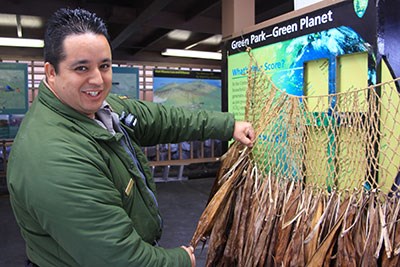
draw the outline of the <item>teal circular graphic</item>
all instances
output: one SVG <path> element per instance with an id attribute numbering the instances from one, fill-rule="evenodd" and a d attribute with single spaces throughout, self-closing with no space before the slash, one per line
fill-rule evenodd
<path id="1" fill-rule="evenodd" d="M 354 8 L 355 12 L 359 18 L 362 18 L 364 15 L 368 5 L 368 0 L 354 0 L 353 3 Z"/>

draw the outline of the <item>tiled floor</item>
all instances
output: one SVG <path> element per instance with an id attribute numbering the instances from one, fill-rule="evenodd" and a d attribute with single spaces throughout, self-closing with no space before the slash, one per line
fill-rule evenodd
<path id="1" fill-rule="evenodd" d="M 167 248 L 180 246 L 189 244 L 198 222 L 200 216 L 205 207 L 214 178 L 201 178 L 197 179 L 192 179 L 184 181 L 180 181 L 157 183 L 159 204 L 164 221 L 164 230 L 163 235 L 160 241 L 160 245 Z M 8 195 L 1 194 L 0 197 L 0 267 L 13 267 L 24 266 L 25 254 L 24 242 L 21 237 L 10 206 Z M 200 243 L 195 252 L 197 260 L 197 267 L 201 267 L 205 265 L 206 249 L 202 252 Z"/>

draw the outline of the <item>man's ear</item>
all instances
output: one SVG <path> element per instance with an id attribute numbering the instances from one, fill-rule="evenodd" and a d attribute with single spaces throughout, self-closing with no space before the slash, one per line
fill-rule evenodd
<path id="1" fill-rule="evenodd" d="M 47 62 L 44 64 L 44 68 L 46 77 L 46 81 L 51 85 L 53 84 L 55 79 L 56 73 L 54 66 L 51 63 Z"/>

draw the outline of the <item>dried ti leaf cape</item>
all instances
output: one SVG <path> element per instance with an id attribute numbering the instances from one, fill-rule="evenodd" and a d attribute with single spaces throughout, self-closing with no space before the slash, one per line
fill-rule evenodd
<path id="1" fill-rule="evenodd" d="M 387 266 L 400 266 L 400 224 L 398 188 L 400 157 L 399 153 L 400 133 L 396 128 L 400 121 L 400 97 L 395 85 L 396 80 L 362 89 L 358 89 L 335 95 L 312 97 L 291 96 L 276 88 L 262 72 L 249 71 L 245 118 L 252 122 L 259 140 L 251 150 L 234 142 L 221 160 L 221 166 L 208 204 L 200 218 L 191 243 L 195 247 L 201 242 L 208 242 L 207 257 L 207 266 Z M 254 60 L 250 55 L 252 65 Z"/>

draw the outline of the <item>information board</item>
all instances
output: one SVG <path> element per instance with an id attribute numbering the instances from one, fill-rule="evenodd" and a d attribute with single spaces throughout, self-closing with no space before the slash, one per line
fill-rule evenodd
<path id="1" fill-rule="evenodd" d="M 375 24 L 376 16 L 376 8 L 372 1 L 361 0 L 357 1 L 339 1 L 335 4 L 328 6 L 299 15 L 295 12 L 285 20 L 242 35 L 226 42 L 227 58 L 227 93 L 228 111 L 233 112 L 240 118 L 244 116 L 245 92 L 247 85 L 247 73 L 250 68 L 257 71 L 264 71 L 276 87 L 292 95 L 304 95 L 308 93 L 324 95 L 338 92 L 337 78 L 341 68 L 339 57 L 350 54 L 367 54 L 366 67 L 353 70 L 354 83 L 359 85 L 359 80 L 365 78 L 365 72 L 368 76 L 366 85 L 376 83 L 376 62 L 375 58 L 376 48 L 376 29 L 370 26 Z M 305 79 L 305 66 L 317 67 L 307 63 L 323 59 L 322 64 L 318 65 L 321 77 L 327 77 L 326 88 L 310 88 Z M 247 51 L 248 47 L 257 64 L 249 66 L 250 58 Z M 310 80 L 307 82 L 316 84 L 318 83 Z M 355 87 L 349 83 L 345 86 Z M 345 91 L 348 89 L 344 88 L 339 91 Z"/>
<path id="2" fill-rule="evenodd" d="M 153 74 L 153 83 L 154 95 L 153 102 L 160 103 L 167 105 L 179 106 L 193 110 L 200 109 L 204 109 L 216 111 L 221 111 L 221 72 L 179 70 L 161 69 L 154 69 Z"/>

